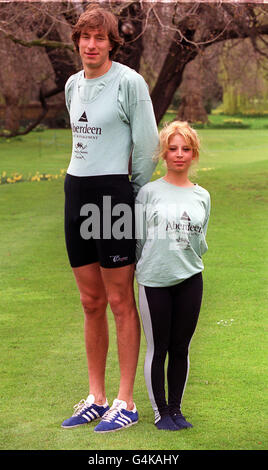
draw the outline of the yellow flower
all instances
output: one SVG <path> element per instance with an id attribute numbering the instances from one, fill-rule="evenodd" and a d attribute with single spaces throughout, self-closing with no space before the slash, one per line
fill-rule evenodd
<path id="1" fill-rule="evenodd" d="M 22 179 L 22 175 L 14 175 L 14 180 L 16 181 L 20 181 Z"/>
<path id="2" fill-rule="evenodd" d="M 9 183 L 15 183 L 21 181 L 50 181 L 56 179 L 62 178 L 66 173 L 66 169 L 60 169 L 60 174 L 56 175 L 51 174 L 47 173 L 40 173 L 38 170 L 33 177 L 32 174 L 28 174 L 27 178 L 22 177 L 24 175 L 17 172 L 13 173 L 10 177 L 7 177 L 7 172 L 5 171 L 2 172 L 2 176 L 0 173 L 0 184 Z"/>
<path id="3" fill-rule="evenodd" d="M 32 177 L 31 180 L 32 181 L 40 181 L 40 177 L 37 175 L 36 175 Z"/>

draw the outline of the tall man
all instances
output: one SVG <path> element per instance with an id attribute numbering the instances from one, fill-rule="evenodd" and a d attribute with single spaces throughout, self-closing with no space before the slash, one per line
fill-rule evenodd
<path id="1" fill-rule="evenodd" d="M 66 104 L 69 111 L 73 137 L 72 154 L 65 181 L 65 231 L 67 251 L 79 291 L 85 319 L 84 327 L 89 379 L 89 397 L 76 405 L 74 415 L 62 423 L 63 428 L 72 428 L 102 417 L 100 422 L 95 428 L 95 432 L 108 432 L 130 426 L 138 421 L 138 414 L 133 399 L 133 391 L 140 344 L 140 327 L 133 289 L 135 253 L 134 220 L 134 198 L 140 187 L 149 181 L 155 166 L 152 157 L 158 143 L 158 133 L 147 85 L 141 75 L 128 67 L 112 60 L 112 54 L 122 42 L 118 32 L 117 18 L 109 11 L 98 7 L 90 7 L 80 17 L 74 28 L 72 38 L 82 60 L 83 69 L 69 78 L 65 86 Z M 116 324 L 120 378 L 118 395 L 110 409 L 107 401 L 105 387 L 105 370 L 108 347 L 108 325 L 105 311 L 109 302 Z M 114 229 L 122 208 L 132 210 L 128 221 L 127 234 Z M 130 183 L 128 173 L 130 154 L 132 159 L 132 175 Z M 90 234 L 84 227 L 93 228 Z"/>

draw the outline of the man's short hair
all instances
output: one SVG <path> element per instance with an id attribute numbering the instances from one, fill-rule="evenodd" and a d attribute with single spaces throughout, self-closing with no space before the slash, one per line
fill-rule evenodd
<path id="1" fill-rule="evenodd" d="M 109 38 L 112 48 L 110 55 L 110 59 L 114 56 L 119 46 L 123 44 L 123 38 L 120 37 L 119 33 L 118 24 L 118 20 L 116 16 L 108 10 L 98 6 L 91 5 L 82 13 L 77 22 L 73 28 L 72 37 L 76 50 L 79 51 L 79 42 L 81 33 L 84 28 L 93 29 L 103 29 L 107 34 Z"/>

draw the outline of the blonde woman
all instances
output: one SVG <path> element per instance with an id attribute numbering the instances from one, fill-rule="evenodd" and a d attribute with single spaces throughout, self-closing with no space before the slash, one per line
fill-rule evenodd
<path id="1" fill-rule="evenodd" d="M 198 161 L 200 145 L 197 133 L 185 122 L 175 121 L 165 127 L 160 133 L 160 146 L 158 156 L 166 162 L 166 173 L 164 177 L 145 185 L 139 192 L 136 199 L 137 215 L 137 253 L 136 276 L 139 286 L 139 306 L 147 343 L 147 349 L 144 368 L 145 378 L 150 400 L 155 414 L 155 424 L 158 429 L 177 430 L 192 427 L 181 412 L 181 403 L 187 380 L 189 364 L 188 355 L 189 345 L 197 324 L 202 298 L 203 284 L 202 277 L 203 265 L 202 256 L 207 250 L 206 235 L 210 211 L 210 197 L 209 192 L 189 179 L 189 173 L 192 165 Z M 168 390 L 167 400 L 165 393 L 165 372 L 164 365 L 168 354 L 167 380 Z"/>

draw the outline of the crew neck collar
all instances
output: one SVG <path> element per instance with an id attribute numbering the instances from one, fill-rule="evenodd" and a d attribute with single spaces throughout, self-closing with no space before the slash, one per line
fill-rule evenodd
<path id="1" fill-rule="evenodd" d="M 87 83 L 92 83 L 100 81 L 104 79 L 109 79 L 110 76 L 113 75 L 115 67 L 115 65 L 113 61 L 112 62 L 111 66 L 107 72 L 102 75 L 99 76 L 94 78 L 86 78 L 85 75 L 84 69 L 81 71 L 83 80 Z"/>
<path id="2" fill-rule="evenodd" d="M 197 183 L 195 183 L 191 186 L 182 186 L 176 185 L 172 183 L 170 183 L 163 178 L 165 177 L 160 178 L 161 181 L 166 184 L 173 187 L 187 190 L 193 190 L 197 188 L 198 187 Z"/>

